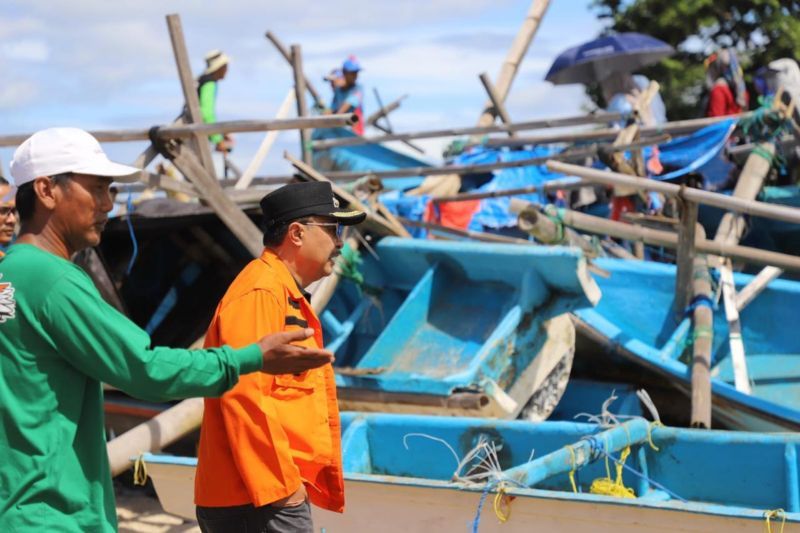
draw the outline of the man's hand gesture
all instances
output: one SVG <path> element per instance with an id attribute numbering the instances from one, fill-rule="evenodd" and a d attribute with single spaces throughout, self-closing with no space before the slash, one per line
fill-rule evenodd
<path id="1" fill-rule="evenodd" d="M 333 354 L 327 350 L 297 346 L 290 343 L 300 341 L 312 336 L 315 332 L 311 327 L 306 329 L 287 332 L 276 333 L 265 336 L 258 343 L 263 355 L 263 371 L 270 374 L 294 374 L 322 366 L 333 361 Z"/>

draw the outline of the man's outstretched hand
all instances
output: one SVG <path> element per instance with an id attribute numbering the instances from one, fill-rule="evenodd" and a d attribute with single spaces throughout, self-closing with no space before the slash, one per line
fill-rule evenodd
<path id="1" fill-rule="evenodd" d="M 314 330 L 310 328 L 305 329 L 271 334 L 263 337 L 258 343 L 263 355 L 263 371 L 270 374 L 294 374 L 322 366 L 333 361 L 333 353 L 322 349 L 301 347 L 290 343 L 303 340 L 314 335 Z"/>

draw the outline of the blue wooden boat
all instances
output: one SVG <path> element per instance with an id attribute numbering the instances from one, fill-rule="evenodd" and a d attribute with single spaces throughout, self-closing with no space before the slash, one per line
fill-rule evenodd
<path id="1" fill-rule="evenodd" d="M 364 252 L 361 268 L 363 282 L 342 281 L 321 317 L 326 347 L 335 353 L 339 399 L 346 409 L 516 418 L 525 410 L 524 417 L 544 420 L 558 402 L 569 374 L 574 348 L 575 332 L 567 313 L 573 309 L 592 305 L 600 297 L 595 284 L 587 272 L 585 260 L 579 251 L 561 247 L 528 247 L 504 244 L 384 238 L 374 248 L 374 255 Z"/>
<path id="2" fill-rule="evenodd" d="M 800 305 L 800 282 L 776 279 L 740 313 L 747 366 L 753 390 L 751 396 L 735 389 L 728 340 L 728 326 L 722 309 L 714 313 L 714 340 L 712 356 L 712 405 L 715 418 L 727 427 L 757 431 L 800 431 L 800 334 L 791 323 Z M 692 338 L 692 324 L 688 317 L 675 317 L 672 309 L 674 296 L 675 265 L 636 261 L 604 259 L 595 261 L 596 265 L 610 273 L 610 278 L 597 280 L 604 296 L 595 308 L 577 310 L 574 315 L 578 331 L 601 343 L 614 352 L 660 373 L 676 386 L 688 393 L 690 386 L 690 371 L 686 349 Z M 738 290 L 752 280 L 752 276 L 737 273 L 735 280 Z"/>
<path id="3" fill-rule="evenodd" d="M 397 151 L 379 144 L 364 144 L 360 145 L 334 147 L 321 150 L 314 150 L 312 162 L 314 167 L 324 173 L 334 171 L 359 171 L 392 170 L 402 168 L 431 166 L 428 162 Z M 357 136 L 348 128 L 328 128 L 314 130 L 313 140 L 344 138 Z M 410 177 L 387 180 L 384 184 L 388 189 L 405 189 L 418 186 L 422 181 L 423 177 Z"/>
<path id="4" fill-rule="evenodd" d="M 797 452 L 800 434 L 767 434 L 666 428 L 639 418 L 611 427 L 569 422 L 534 423 L 473 418 L 453 418 L 404 415 L 343 413 L 342 420 L 346 505 L 344 515 L 313 508 L 315 526 L 331 533 L 357 531 L 405 532 L 409 531 L 592 532 L 687 531 L 761 531 L 767 524 L 774 531 L 800 531 L 800 487 Z M 144 461 L 165 511 L 193 519 L 193 482 L 196 458 L 144 455 Z M 616 468 L 623 461 L 619 489 Z"/>

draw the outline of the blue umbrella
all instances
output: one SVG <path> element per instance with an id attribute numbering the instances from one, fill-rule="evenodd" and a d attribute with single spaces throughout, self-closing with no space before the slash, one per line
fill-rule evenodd
<path id="1" fill-rule="evenodd" d="M 544 79 L 555 84 L 586 83 L 599 82 L 615 72 L 632 72 L 641 67 L 658 62 L 662 58 L 672 55 L 675 51 L 671 46 L 660 40 L 647 35 L 631 32 L 603 36 L 567 50 L 557 57 Z"/>

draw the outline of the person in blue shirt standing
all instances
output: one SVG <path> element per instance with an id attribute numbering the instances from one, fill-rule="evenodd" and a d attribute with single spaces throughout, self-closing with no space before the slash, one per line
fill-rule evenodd
<path id="1" fill-rule="evenodd" d="M 363 112 L 363 89 L 361 85 L 357 83 L 357 80 L 361 67 L 355 56 L 350 56 L 343 64 L 342 69 L 342 73 L 344 81 L 340 86 L 334 88 L 334 94 L 333 101 L 331 105 L 332 112 L 336 114 L 347 113 L 355 113 L 358 117 L 358 121 L 353 127 L 353 131 L 359 135 L 364 135 Z"/>

